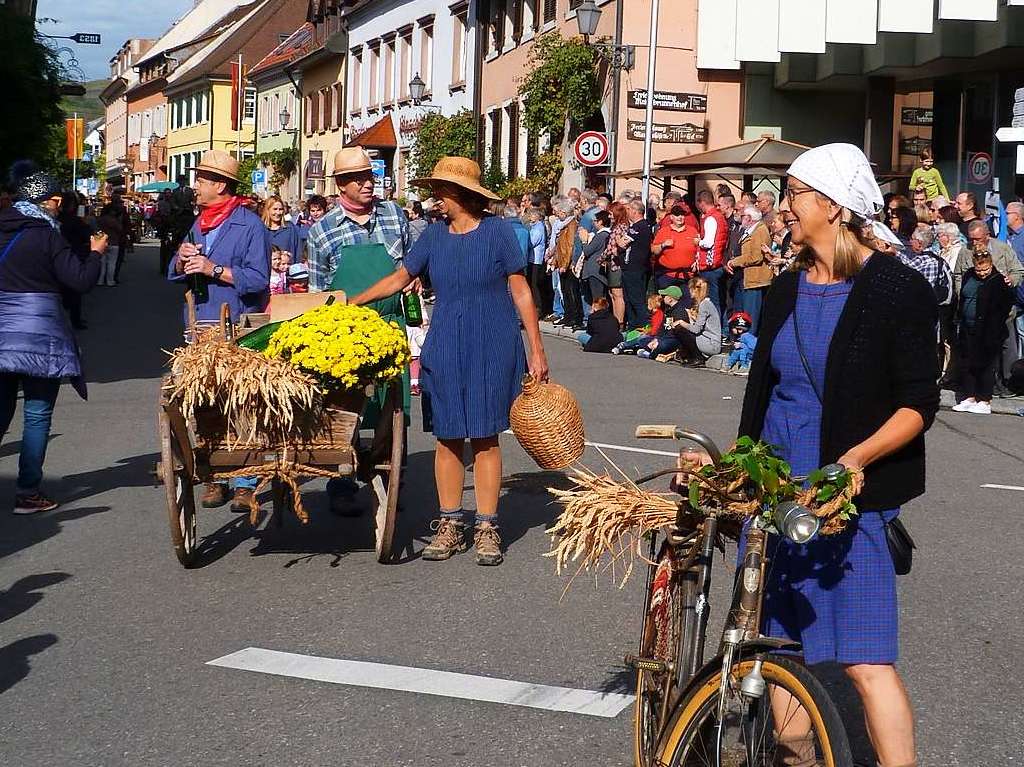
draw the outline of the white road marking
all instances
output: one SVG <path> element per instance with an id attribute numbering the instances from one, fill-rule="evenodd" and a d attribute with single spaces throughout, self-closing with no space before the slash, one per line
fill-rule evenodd
<path id="1" fill-rule="evenodd" d="M 1016 486 L 999 484 L 984 484 L 980 485 L 981 488 L 994 489 L 1007 490 L 1020 491 L 1024 492 L 1024 487 L 1020 486 Z"/>
<path id="2" fill-rule="evenodd" d="M 210 661 L 207 665 L 362 687 L 402 691 L 461 699 L 482 701 L 608 718 L 616 717 L 633 702 L 634 697 L 629 695 L 559 687 L 465 674 L 385 664 L 304 655 L 250 647 Z"/>
<path id="3" fill-rule="evenodd" d="M 664 456 L 675 458 L 678 456 L 678 452 L 671 452 L 648 449 L 605 443 L 601 443 L 585 441 L 585 445 L 596 448 L 610 450 L 651 455 Z M 510 430 L 507 430 L 503 433 L 511 435 L 514 433 Z"/>

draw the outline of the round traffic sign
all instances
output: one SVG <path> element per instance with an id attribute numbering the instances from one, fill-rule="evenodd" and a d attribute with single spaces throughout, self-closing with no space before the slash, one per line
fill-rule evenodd
<path id="1" fill-rule="evenodd" d="M 603 133 L 592 131 L 586 131 L 577 138 L 574 145 L 574 155 L 578 162 L 585 167 L 599 166 L 607 163 L 610 151 L 610 146 L 607 136 Z"/>
<path id="2" fill-rule="evenodd" d="M 968 166 L 969 178 L 972 183 L 980 184 L 984 184 L 991 178 L 992 172 L 992 158 L 988 153 L 981 152 L 970 155 Z"/>

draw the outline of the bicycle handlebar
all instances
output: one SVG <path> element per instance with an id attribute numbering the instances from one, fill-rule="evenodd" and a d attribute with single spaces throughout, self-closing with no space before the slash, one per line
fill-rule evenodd
<path id="1" fill-rule="evenodd" d="M 690 441 L 695 443 L 706 451 L 714 463 L 718 463 L 721 458 L 721 452 L 712 439 L 703 433 L 686 430 L 673 425 L 641 425 L 636 428 L 635 434 L 636 438 L 667 439 L 672 439 Z"/>

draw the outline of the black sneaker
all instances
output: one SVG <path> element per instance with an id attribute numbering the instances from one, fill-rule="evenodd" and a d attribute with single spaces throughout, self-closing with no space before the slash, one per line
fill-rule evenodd
<path id="1" fill-rule="evenodd" d="M 13 513 L 19 515 L 26 515 L 53 510 L 59 506 L 58 502 L 54 501 L 37 491 L 30 494 L 22 494 L 16 495 Z"/>

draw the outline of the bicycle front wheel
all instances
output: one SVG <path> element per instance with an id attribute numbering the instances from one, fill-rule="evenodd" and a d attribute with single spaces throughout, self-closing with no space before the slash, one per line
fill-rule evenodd
<path id="1" fill-rule="evenodd" d="M 723 702 L 721 695 L 721 668 L 708 667 L 680 702 L 658 748 L 658 763 L 675 767 L 773 767 L 777 765 L 811 765 L 823 767 L 852 767 L 852 758 L 845 728 L 834 704 L 825 689 L 807 668 L 782 656 L 766 655 L 759 669 L 766 685 L 760 697 L 742 693 L 739 684 L 755 667 L 755 658 L 745 658 L 733 666 Z"/>

